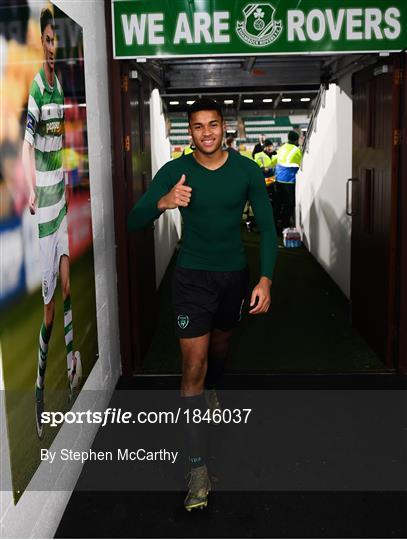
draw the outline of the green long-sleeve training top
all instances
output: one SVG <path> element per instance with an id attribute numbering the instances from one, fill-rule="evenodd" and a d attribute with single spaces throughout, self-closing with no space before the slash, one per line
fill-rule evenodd
<path id="1" fill-rule="evenodd" d="M 187 176 L 185 184 L 192 188 L 191 199 L 188 207 L 179 207 L 184 224 L 182 243 L 176 265 L 186 268 L 216 271 L 230 271 L 243 269 L 247 264 L 245 252 L 242 244 L 240 227 L 242 215 L 246 201 L 250 201 L 261 236 L 261 275 L 271 279 L 277 255 L 277 241 L 272 208 L 268 198 L 262 172 L 255 162 L 234 152 L 228 154 L 228 160 L 217 170 L 210 170 L 199 164 L 191 153 L 166 163 L 156 174 L 147 191 L 134 206 L 128 217 L 128 226 L 131 230 L 145 228 L 162 214 L 157 207 L 158 200 L 168 193 L 180 179 L 183 173 Z"/>

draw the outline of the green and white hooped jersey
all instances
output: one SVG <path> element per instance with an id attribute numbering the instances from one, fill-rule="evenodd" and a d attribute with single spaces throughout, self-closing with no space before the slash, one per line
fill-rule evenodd
<path id="1" fill-rule="evenodd" d="M 25 138 L 35 149 L 36 188 L 37 198 L 37 213 L 39 233 L 40 238 L 54 234 L 57 230 L 66 213 L 65 191 L 63 165 L 62 140 L 64 124 L 64 96 L 62 88 L 55 73 L 53 88 L 48 83 L 42 67 L 35 77 L 30 89 L 29 97 Z"/>

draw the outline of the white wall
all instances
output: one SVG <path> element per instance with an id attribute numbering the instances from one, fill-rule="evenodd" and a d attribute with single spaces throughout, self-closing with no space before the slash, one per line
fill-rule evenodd
<path id="1" fill-rule="evenodd" d="M 158 289 L 166 269 L 174 252 L 175 247 L 181 235 L 181 218 L 178 209 L 167 211 L 155 222 L 155 252 L 156 274 L 156 285 Z M 162 101 L 158 90 L 154 89 L 151 95 L 150 102 L 151 142 L 152 176 L 154 176 L 158 170 L 162 166 L 171 159 L 171 147 L 169 139 L 167 136 L 165 119 L 162 108 Z"/>
<path id="2" fill-rule="evenodd" d="M 104 389 L 105 393 L 99 395 L 98 407 L 106 406 L 120 373 L 120 351 L 118 321 L 118 304 L 117 299 L 111 163 L 111 150 L 108 87 L 104 2 L 97 0 L 78 1 L 74 0 L 54 0 L 56 5 L 83 27 L 86 85 L 88 131 L 88 143 L 93 230 L 99 359 L 86 382 L 85 389 Z M 15 506 L 10 489 L 10 467 L 6 429 L 3 393 L 0 392 L 0 428 L 1 446 L 0 475 L 2 484 L 0 494 L 0 538 L 52 538 L 62 516 L 81 468 L 73 466 L 72 462 L 62 470 L 48 472 L 43 463 L 38 469 L 31 483 Z M 77 449 L 89 448 L 96 433 L 96 427 L 83 425 L 81 430 L 69 430 L 62 428 L 52 447 L 57 448 L 63 445 Z M 43 479 L 64 486 L 65 491 L 30 491 L 30 485 Z M 96 393 L 92 393 L 94 402 L 83 404 L 85 397 L 83 392 L 75 404 L 75 410 L 95 405 Z M 2 388 L 2 370 L 0 369 L 0 391 Z"/>
<path id="3" fill-rule="evenodd" d="M 297 226 L 301 228 L 304 242 L 312 254 L 325 269 L 349 299 L 350 293 L 350 248 L 351 218 L 346 215 L 346 180 L 352 176 L 352 111 L 351 78 L 340 81 L 340 85 L 331 84 L 325 95 L 325 106 L 322 106 L 317 118 L 316 131 L 312 133 L 309 145 L 309 151 L 304 154 L 302 167 L 297 176 Z"/>

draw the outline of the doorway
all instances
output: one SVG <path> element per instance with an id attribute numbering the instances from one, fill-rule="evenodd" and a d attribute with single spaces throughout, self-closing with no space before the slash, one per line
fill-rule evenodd
<path id="1" fill-rule="evenodd" d="M 146 190 L 151 179 L 150 128 L 150 113 L 149 102 L 152 89 L 152 81 L 140 70 L 135 70 L 135 62 L 128 61 L 110 63 L 112 124 L 112 138 L 114 151 L 113 180 L 114 207 L 115 211 L 116 260 L 118 277 L 117 282 L 119 301 L 119 319 L 122 366 L 124 375 L 131 376 L 141 369 L 143 358 L 151 342 L 154 333 L 157 310 L 156 298 L 154 240 L 154 230 L 152 226 L 141 231 L 129 232 L 127 228 L 127 218 L 133 206 Z"/>
<path id="2" fill-rule="evenodd" d="M 396 324 L 396 282 L 398 207 L 398 192 L 400 133 L 400 103 L 401 81 L 400 56 L 378 63 L 354 75 L 353 82 L 353 160 L 352 179 L 347 182 L 352 184 L 352 226 L 351 249 L 351 296 L 352 322 L 380 357 L 384 359 L 388 368 L 393 368 Z"/>
<path id="3" fill-rule="evenodd" d="M 274 115 L 277 108 L 276 103 L 281 103 L 284 96 L 283 86 L 288 82 L 279 79 L 277 86 L 271 87 L 271 70 L 267 63 L 267 58 L 261 57 L 261 68 L 257 66 L 255 59 L 242 59 L 240 67 L 241 77 L 232 79 L 239 84 L 239 89 L 228 88 L 224 79 L 218 81 L 215 67 L 218 62 L 224 78 L 232 74 L 222 63 L 222 59 L 210 62 L 211 76 L 204 80 L 194 75 L 196 69 L 202 72 L 203 64 L 196 59 L 192 61 L 180 61 L 153 61 L 142 68 L 137 64 L 133 64 L 133 70 L 138 73 L 137 78 L 131 79 L 131 66 L 129 62 L 122 61 L 123 66 L 127 65 L 127 73 L 129 80 L 128 108 L 123 110 L 123 132 L 131 134 L 129 146 L 134 155 L 130 163 L 130 156 L 126 157 L 128 174 L 131 179 L 127 186 L 126 197 L 126 206 L 129 212 L 132 205 L 146 189 L 151 178 L 148 168 L 142 166 L 143 159 L 147 154 L 141 150 L 142 144 L 141 128 L 142 120 L 134 125 L 134 118 L 141 115 L 146 116 L 145 110 L 136 103 L 140 96 L 140 88 L 158 87 L 163 95 L 163 106 L 170 113 L 170 100 L 175 101 L 175 95 L 186 98 L 193 95 L 216 94 L 210 87 L 216 83 L 218 94 L 228 93 L 229 103 L 232 92 L 240 93 L 239 106 L 243 105 L 242 89 L 255 94 L 260 88 L 248 85 L 262 80 L 264 87 L 261 91 L 274 94 L 272 109 Z M 146 351 L 151 343 L 154 332 L 157 310 L 152 309 L 151 313 L 145 312 L 145 307 L 151 308 L 155 303 L 151 301 L 150 294 L 155 298 L 155 290 L 151 278 L 154 274 L 154 269 L 151 264 L 147 273 L 146 266 L 148 260 L 153 261 L 154 255 L 154 241 L 151 229 L 143 232 L 139 238 L 135 238 L 127 245 L 128 255 L 128 279 L 131 301 L 133 331 L 129 333 L 128 339 L 131 343 L 132 362 L 129 368 L 133 374 L 141 371 Z M 393 336 L 389 328 L 383 333 L 383 327 L 374 317 L 371 305 L 365 303 L 367 297 L 362 295 L 362 288 L 357 287 L 358 279 L 363 282 L 363 274 L 366 258 L 363 254 L 363 247 L 355 251 L 358 237 L 358 216 L 354 215 L 355 224 L 352 230 L 352 283 L 351 292 L 353 324 L 360 332 L 367 343 L 375 352 L 378 359 L 386 360 L 386 369 L 393 369 L 393 350 L 391 346 Z M 359 56 L 354 63 L 360 71 L 354 75 L 354 93 L 355 119 L 360 115 L 365 120 L 366 110 L 373 111 L 370 105 L 362 104 L 362 98 L 357 95 L 358 81 L 366 81 L 366 73 L 374 79 L 378 94 L 388 97 L 377 100 L 377 111 L 371 115 L 377 125 L 377 138 L 380 134 L 380 151 L 387 168 L 387 173 L 381 171 L 379 174 L 389 174 L 389 162 L 392 179 L 397 176 L 391 165 L 396 158 L 391 145 L 384 144 L 384 131 L 379 126 L 389 114 L 397 115 L 394 108 L 396 102 L 392 80 L 388 72 L 379 73 L 377 69 L 385 63 L 376 56 L 364 55 L 367 64 L 373 64 L 360 72 L 361 61 Z M 331 68 L 337 59 L 326 57 L 322 60 L 314 57 L 310 65 L 311 75 L 307 84 L 305 72 L 305 59 L 301 68 L 295 69 L 296 90 L 301 96 L 301 90 L 298 85 L 308 85 L 307 90 L 315 92 L 321 79 L 327 84 L 336 78 Z M 381 310 L 382 321 L 388 321 L 390 312 L 394 314 L 392 325 L 395 323 L 395 266 L 390 267 L 390 259 L 387 259 L 387 265 L 383 261 L 382 276 L 390 281 L 386 292 L 382 296 L 375 309 Z M 369 186 L 358 196 L 354 194 L 354 203 L 351 212 L 357 214 L 357 201 L 364 204 L 365 210 L 371 209 L 373 184 L 379 173 L 379 169 L 373 172 L 374 167 L 365 167 L 367 172 L 362 179 Z M 378 190 L 378 196 L 386 196 L 390 202 L 385 214 L 393 220 L 389 226 L 390 236 L 387 243 L 395 259 L 396 243 L 397 213 L 394 213 L 395 193 L 393 189 L 388 193 Z M 290 58 L 278 58 L 281 67 L 285 61 L 284 78 L 290 71 Z M 371 210 L 368 218 L 364 217 L 363 226 L 371 232 L 373 225 Z M 384 251 L 382 234 L 378 233 L 377 249 Z M 374 364 L 374 370 L 383 369 L 384 365 L 379 362 Z M 136 284 L 131 282 L 138 272 L 141 277 Z M 234 58 L 232 64 L 238 67 L 239 59 Z M 371 317 L 378 326 L 372 326 L 369 322 Z M 364 82 L 360 82 L 360 92 L 364 91 Z M 376 253 L 373 244 L 371 258 Z M 396 62 L 392 56 L 387 63 Z M 387 152 L 393 153 L 390 158 L 385 156 Z M 353 192 L 357 183 L 353 181 Z M 344 181 L 343 194 L 347 186 Z M 166 325 L 172 325 L 169 318 Z M 363 246 L 367 243 L 359 239 Z M 179 116 L 179 110 L 173 113 Z M 355 179 L 359 173 L 354 172 Z M 364 112 L 358 111 L 361 106 Z M 292 87 L 291 96 L 295 92 Z M 281 124 L 277 127 L 281 132 Z M 311 100 L 310 113 L 313 105 Z M 373 369 L 369 363 L 368 369 Z M 389 123 L 392 130 L 393 123 Z"/>

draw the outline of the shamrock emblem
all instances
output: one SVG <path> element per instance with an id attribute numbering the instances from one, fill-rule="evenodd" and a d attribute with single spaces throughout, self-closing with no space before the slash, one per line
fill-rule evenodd
<path id="1" fill-rule="evenodd" d="M 265 47 L 270 45 L 280 36 L 282 29 L 282 20 L 274 20 L 274 16 L 276 9 L 270 4 L 265 2 L 263 3 L 255 3 L 247 4 L 243 10 L 244 20 L 236 22 L 236 32 L 240 39 L 251 47 Z"/>
<path id="2" fill-rule="evenodd" d="M 259 31 L 263 29 L 265 25 L 264 21 L 261 19 L 263 19 L 265 14 L 261 7 L 260 7 L 255 10 L 254 14 L 255 22 L 254 20 L 254 25 L 255 29 Z"/>

